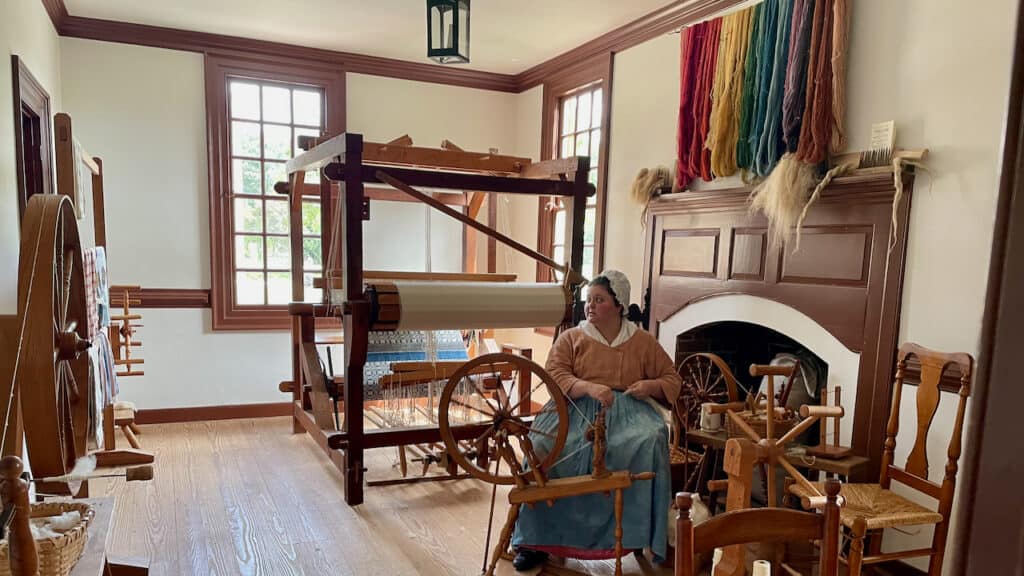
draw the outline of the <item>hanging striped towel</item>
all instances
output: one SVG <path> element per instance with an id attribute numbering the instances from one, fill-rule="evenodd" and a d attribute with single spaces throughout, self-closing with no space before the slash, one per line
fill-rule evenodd
<path id="1" fill-rule="evenodd" d="M 86 297 L 87 318 L 88 340 L 95 340 L 96 335 L 100 329 L 100 319 L 97 299 L 97 295 L 99 291 L 99 279 L 96 272 L 96 248 L 88 248 L 83 251 L 83 269 Z"/>

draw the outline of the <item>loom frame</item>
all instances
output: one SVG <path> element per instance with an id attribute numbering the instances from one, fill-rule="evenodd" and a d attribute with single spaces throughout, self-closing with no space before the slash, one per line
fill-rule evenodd
<path id="1" fill-rule="evenodd" d="M 286 163 L 289 184 L 293 267 L 301 250 L 301 226 L 295 226 L 301 216 L 302 184 L 306 170 L 320 169 L 322 223 L 328 224 L 327 213 L 338 213 L 338 221 L 322 228 L 339 242 L 344 300 L 342 306 L 305 303 L 301 275 L 293 274 L 293 301 L 289 306 L 293 327 L 292 350 L 292 382 L 281 383 L 280 390 L 291 392 L 293 404 L 293 433 L 309 433 L 343 475 L 345 502 L 353 507 L 364 501 L 364 452 L 368 449 L 442 441 L 438 426 L 364 430 L 363 377 L 371 318 L 371 300 L 364 281 L 362 222 L 370 217 L 364 184 L 381 182 L 378 170 L 409 185 L 443 189 L 542 196 L 561 196 L 569 199 L 570 207 L 565 230 L 568 265 L 566 276 L 580 276 L 583 254 L 583 227 L 587 198 L 597 191 L 588 181 L 589 157 L 577 157 L 533 163 L 528 159 L 488 153 L 474 153 L 447 146 L 440 149 L 411 147 L 411 141 L 386 143 L 365 142 L 361 133 L 343 133 L 332 137 L 305 141 L 311 148 Z M 316 319 L 327 316 L 342 319 L 344 338 L 344 369 L 342 382 L 327 381 L 320 369 L 316 349 Z M 339 431 L 324 411 L 340 391 L 344 422 Z M 455 439 L 473 439 L 485 430 L 481 424 L 452 428 Z M 583 305 L 575 292 L 568 316 L 575 325 Z M 338 208 L 331 205 L 331 182 L 343 183 Z M 333 253 L 334 260 L 324 259 L 324 279 L 340 258 Z M 324 282 L 324 300 L 335 286 L 333 280 Z M 483 233 L 497 238 L 495 230 Z"/>

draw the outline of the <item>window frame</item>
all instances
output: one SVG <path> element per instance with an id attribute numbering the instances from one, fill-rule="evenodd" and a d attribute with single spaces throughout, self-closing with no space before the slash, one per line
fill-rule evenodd
<path id="1" fill-rule="evenodd" d="M 236 305 L 235 300 L 235 268 L 231 166 L 231 148 L 228 83 L 231 78 L 249 78 L 257 82 L 312 85 L 323 90 L 322 107 L 325 134 L 342 133 L 345 128 L 345 72 L 339 66 L 292 59 L 243 56 L 233 53 L 206 53 L 205 70 L 210 226 L 211 304 L 213 330 L 289 330 L 292 324 L 285 305 Z M 321 247 L 327 246 L 324 239 L 329 232 L 321 227 Z"/>
<path id="2" fill-rule="evenodd" d="M 595 56 L 546 80 L 543 84 L 541 151 L 541 161 L 559 158 L 561 135 L 561 103 L 563 99 L 587 91 L 593 91 L 599 84 L 602 90 L 601 139 L 598 154 L 598 180 L 596 196 L 594 247 L 594 265 L 597 270 L 603 269 L 604 251 L 604 238 L 606 214 L 606 195 L 610 134 L 612 66 L 613 56 L 610 52 Z M 553 256 L 555 212 L 547 210 L 547 205 L 556 198 L 550 197 L 541 197 L 538 202 L 538 249 L 543 254 Z M 552 282 L 556 279 L 551 268 L 538 262 L 536 269 L 537 282 Z M 592 271 L 583 271 L 588 278 Z"/>

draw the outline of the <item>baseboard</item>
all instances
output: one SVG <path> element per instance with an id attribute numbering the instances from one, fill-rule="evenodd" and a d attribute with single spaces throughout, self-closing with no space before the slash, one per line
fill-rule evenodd
<path id="1" fill-rule="evenodd" d="M 141 409 L 137 410 L 135 419 L 137 424 L 157 424 L 236 419 L 259 418 L 286 416 L 292 415 L 292 402 L 277 402 L 272 403 L 188 407 L 156 409 Z"/>

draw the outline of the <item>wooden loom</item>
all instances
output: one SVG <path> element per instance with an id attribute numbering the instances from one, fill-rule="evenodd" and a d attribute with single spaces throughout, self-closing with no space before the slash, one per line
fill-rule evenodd
<path id="1" fill-rule="evenodd" d="M 74 136 L 71 117 L 65 113 L 57 113 L 54 118 L 54 132 L 57 193 L 69 197 L 77 212 L 84 203 L 84 194 L 91 190 L 93 213 L 94 245 L 107 251 L 103 161 L 90 155 Z M 127 466 L 151 463 L 155 460 L 153 454 L 142 450 L 136 435 L 140 433 L 134 421 L 135 406 L 106 397 L 103 408 L 103 449 L 96 453 L 98 466 Z M 137 355 L 132 358 L 132 348 L 141 345 L 141 341 L 132 339 L 139 325 L 131 322 L 141 319 L 141 315 L 132 313 L 129 304 L 140 302 L 130 299 L 128 286 L 110 286 L 110 293 L 123 292 L 123 314 L 111 314 L 108 335 L 114 357 L 114 365 L 126 367 L 115 375 L 121 377 L 143 375 L 142 371 L 134 370 L 134 366 L 145 361 Z M 132 448 L 128 449 L 116 449 L 116 427 L 120 427 Z"/>
<path id="2" fill-rule="evenodd" d="M 317 305 L 299 303 L 304 295 L 301 276 L 293 278 L 293 303 L 288 307 L 293 317 L 293 384 L 282 387 L 292 392 L 294 405 L 294 432 L 309 432 L 344 475 L 346 503 L 356 505 L 363 501 L 363 451 L 372 448 L 441 442 L 440 425 L 364 430 L 364 370 L 369 332 L 429 329 L 501 328 L 561 325 L 574 322 L 583 252 L 583 224 L 587 196 L 595 194 L 588 181 L 589 157 L 531 163 L 528 159 L 450 149 L 419 148 L 406 145 L 364 142 L 360 134 L 345 133 L 322 142 L 286 163 L 291 197 L 293 263 L 302 243 L 295 224 L 301 214 L 302 182 L 305 171 L 322 169 L 320 192 L 322 210 L 334 214 L 327 228 L 331 247 L 325 260 L 324 302 Z M 363 242 L 362 221 L 369 218 L 369 203 L 364 192 L 364 183 L 384 183 L 564 273 L 565 284 L 510 285 L 500 282 L 459 283 L 442 281 L 426 284 L 413 281 L 371 282 L 362 264 Z M 566 221 L 568 263 L 559 263 L 451 209 L 412 186 L 572 198 L 570 216 Z M 471 313 L 457 307 L 459 294 L 507 294 L 515 292 L 562 298 L 558 308 L 546 311 L 542 323 L 526 304 L 495 319 L 483 308 Z M 341 319 L 344 327 L 344 372 L 341 381 L 325 378 L 316 349 L 316 319 L 326 317 Z M 433 291 L 446 291 L 451 314 L 437 314 L 435 309 L 412 304 L 409 299 Z M 485 424 L 460 422 L 450 428 L 450 436 L 457 440 L 479 439 L 488 428 Z M 331 202 L 330 181 L 344 184 L 338 204 Z M 481 393 L 473 402 L 493 401 L 501 392 L 494 390 Z M 528 416 L 535 403 L 517 404 L 517 413 Z M 338 401 L 344 417 L 340 423 L 333 419 L 333 409 Z M 504 354 L 502 362 L 515 363 L 518 357 Z M 515 394 L 525 398 L 521 384 Z"/>

